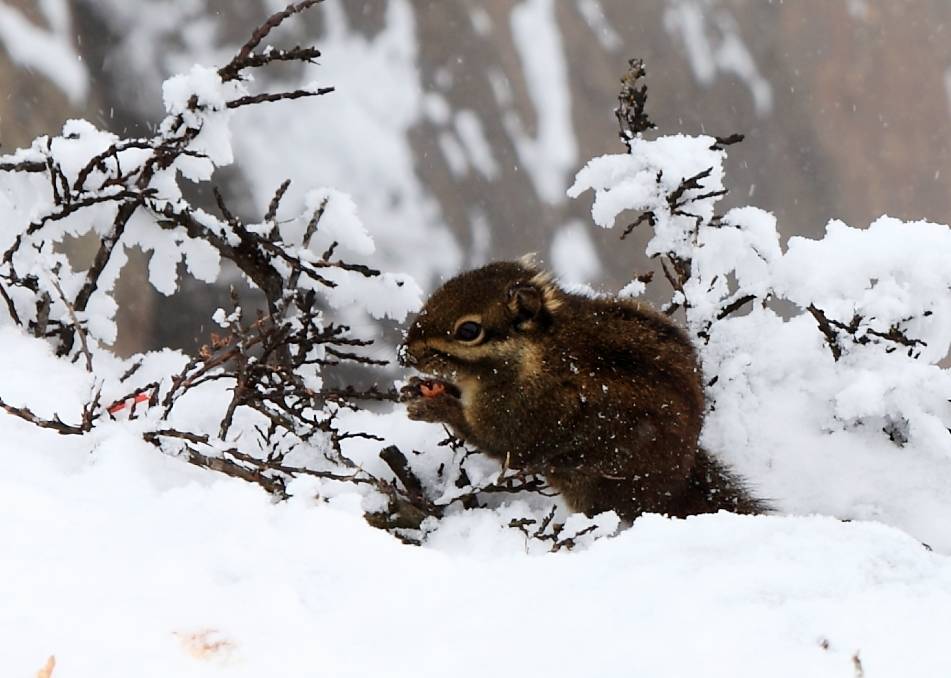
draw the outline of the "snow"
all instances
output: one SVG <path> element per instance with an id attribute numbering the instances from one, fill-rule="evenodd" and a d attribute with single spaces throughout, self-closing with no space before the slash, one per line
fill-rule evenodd
<path id="1" fill-rule="evenodd" d="M 5 3 L 0 3 L 0 44 L 12 60 L 24 67 L 35 70 L 51 81 L 75 104 L 80 102 L 86 97 L 89 87 L 89 76 L 73 41 L 73 34 L 70 10 L 67 0 L 40 0 L 38 8 L 48 23 L 49 28 L 41 28 L 26 19 L 21 12 Z"/>
<path id="2" fill-rule="evenodd" d="M 951 275 L 946 264 L 951 253 L 951 243 L 947 226 L 925 222 L 906 223 L 890 217 L 881 217 L 865 229 L 852 228 L 840 221 L 832 221 L 827 225 L 825 237 L 819 240 L 797 237 L 791 238 L 781 266 L 776 270 L 773 285 L 778 292 L 804 307 L 812 303 L 841 318 L 859 314 L 868 319 L 867 328 L 884 331 L 907 316 L 916 318 L 907 324 L 913 336 L 922 338 L 928 344 L 920 349 L 925 360 L 934 364 L 945 357 L 951 344 L 951 301 L 947 292 L 951 287 Z"/>
<path id="3" fill-rule="evenodd" d="M 187 113 L 191 107 L 190 101 L 194 95 L 198 105 L 206 106 L 214 110 L 221 110 L 225 108 L 227 99 L 222 89 L 223 83 L 216 69 L 201 66 L 196 64 L 188 74 L 175 75 L 164 82 L 162 90 L 164 104 L 167 112 L 173 115 L 178 115 Z"/>
<path id="4" fill-rule="evenodd" d="M 693 246 L 686 235 L 695 218 L 672 213 L 665 196 L 678 188 L 682 182 L 709 169 L 712 173 L 704 182 L 702 190 L 693 189 L 686 191 L 685 196 L 692 197 L 723 189 L 722 168 L 725 152 L 709 148 L 716 142 L 712 137 L 679 135 L 661 137 L 651 141 L 637 138 L 631 140 L 631 154 L 606 155 L 590 160 L 577 175 L 573 184 L 567 191 L 569 197 L 576 198 L 589 189 L 596 192 L 591 214 L 596 224 L 606 228 L 612 227 L 622 212 L 629 210 L 653 210 L 659 220 L 647 248 L 648 256 L 667 251 L 687 254 Z M 691 202 L 689 213 L 705 220 L 712 218 L 716 197 L 707 197 Z"/>
<path id="5" fill-rule="evenodd" d="M 623 41 L 606 16 L 600 0 L 577 0 L 577 9 L 604 48 L 609 51 L 614 52 L 620 50 L 623 45 Z"/>
<path id="6" fill-rule="evenodd" d="M 552 241 L 550 258 L 552 270 L 561 282 L 568 285 L 591 282 L 599 274 L 602 268 L 596 249 L 586 226 L 579 221 L 572 221 L 557 231 Z"/>
<path id="7" fill-rule="evenodd" d="M 206 242 L 193 240 L 187 236 L 184 228 L 177 226 L 169 228 L 158 225 L 153 220 L 135 214 L 127 228 L 128 239 L 126 245 L 139 247 L 143 252 L 151 252 L 148 265 L 149 282 L 158 291 L 167 297 L 177 292 L 179 281 L 179 265 L 183 258 L 191 275 L 205 282 L 214 282 L 220 273 L 220 255 Z"/>
<path id="8" fill-rule="evenodd" d="M 441 131 L 437 137 L 440 148 L 452 175 L 456 178 L 464 177 L 468 171 L 468 161 L 465 150 L 456 138 L 454 134 L 448 131 Z"/>
<path id="9" fill-rule="evenodd" d="M 703 229 L 699 237 L 696 252 L 696 267 L 699 274 L 698 281 L 704 281 L 709 287 L 701 294 L 700 283 L 690 289 L 697 291 L 691 296 L 695 314 L 709 319 L 714 316 L 722 298 L 737 299 L 745 295 L 765 297 L 774 275 L 772 268 L 782 257 L 775 217 L 769 213 L 754 207 L 742 207 L 728 211 L 724 216 L 724 221 L 729 227 L 718 229 Z M 736 290 L 730 290 L 728 273 L 732 275 L 736 283 Z"/>
<path id="10" fill-rule="evenodd" d="M 494 180 L 498 175 L 499 169 L 487 139 L 480 120 L 475 112 L 464 108 L 455 114 L 455 128 L 464 147 L 469 161 L 487 180 Z"/>
<path id="11" fill-rule="evenodd" d="M 323 272 L 326 278 L 337 284 L 335 288 L 320 290 L 333 308 L 339 309 L 356 305 L 362 306 L 374 318 L 379 319 L 388 318 L 399 321 L 403 320 L 409 313 L 418 309 L 422 303 L 422 292 L 413 279 L 405 274 L 384 274 L 377 277 L 369 278 L 356 273 L 330 268 Z"/>
<path id="12" fill-rule="evenodd" d="M 824 517 L 754 518 L 723 515 L 674 520 L 648 515 L 622 534 L 578 552 L 528 556 L 519 532 L 501 529 L 488 515 L 457 516 L 426 549 L 407 546 L 364 524 L 355 495 L 339 495 L 329 502 L 315 501 L 305 484 L 288 501 L 274 505 L 260 490 L 239 481 L 211 477 L 158 454 L 134 436 L 117 429 L 91 448 L 50 439 L 38 448 L 36 431 L 6 422 L 16 441 L 31 440 L 31 454 L 5 447 L 0 490 L 0 538 L 14 557 L 0 560 L 0 634 L 9 641 L 0 648 L 0 663 L 10 675 L 31 675 L 53 654 L 60 676 L 168 676 L 354 675 L 431 676 L 480 676 L 489 671 L 511 675 L 613 675 L 619 672 L 656 676 L 851 676 L 856 653 L 869 675 L 936 676 L 948 671 L 943 635 L 951 622 L 951 562 L 894 529 L 870 523 L 846 524 Z M 15 380 L 33 377 L 20 369 Z"/>
<path id="13" fill-rule="evenodd" d="M 0 484 L 0 538 L 11 556 L 0 560 L 0 634 L 9 641 L 0 646 L 0 663 L 10 675 L 31 675 L 53 654 L 59 676 L 143 676 L 223 676 L 306 675 L 316 667 L 325 675 L 439 675 L 480 676 L 489 670 L 542 675 L 611 675 L 620 670 L 651 676 L 850 676 L 857 655 L 868 675 L 936 676 L 948 672 L 943 636 L 951 620 L 951 561 L 895 529 L 871 522 L 844 523 L 821 516 L 744 517 L 725 514 L 678 520 L 646 515 L 624 532 L 571 552 L 535 555 L 520 532 L 502 526 L 508 516 L 524 514 L 519 505 L 456 513 L 445 520 L 423 548 L 406 546 L 362 521 L 366 500 L 354 488 L 302 481 L 290 485 L 292 499 L 277 504 L 255 486 L 204 472 L 159 453 L 136 435 L 138 423 L 121 420 L 85 437 L 61 437 L 8 417 L 1 421 L 4 438 Z M 11 403 L 31 402 L 39 414 L 75 419 L 92 380 L 79 366 L 56 359 L 44 345 L 8 327 L 0 332 L 3 396 Z M 361 412 L 349 425 L 363 428 L 371 418 L 403 448 L 431 444 L 429 426 Z M 152 380 L 155 366 L 169 367 L 179 359 L 165 351 L 141 377 Z M 561 640 L 562 649 L 548 652 L 553 640 Z"/>
<path id="14" fill-rule="evenodd" d="M 318 239 L 313 241 L 317 246 L 329 247 L 334 241 L 353 254 L 370 255 L 375 251 L 374 243 L 357 215 L 358 209 L 351 196 L 334 189 L 324 188 L 309 192 L 305 197 L 305 214 L 315 212 L 323 207 L 323 213 L 318 224 L 316 235 Z M 285 241 L 295 242 L 288 235 L 288 228 L 282 226 Z"/>
<path id="15" fill-rule="evenodd" d="M 244 92 L 243 85 L 238 82 L 223 83 L 215 68 L 201 66 L 196 64 L 191 69 L 189 73 L 176 75 L 165 81 L 162 88 L 163 101 L 169 117 L 165 123 L 175 122 L 177 116 L 181 116 L 183 122 L 190 127 L 201 128 L 201 133 L 189 144 L 189 148 L 208 160 L 206 172 L 197 171 L 194 161 L 186 159 L 186 177 L 193 179 L 208 179 L 214 166 L 225 166 L 233 163 L 232 136 L 230 124 L 232 113 L 226 107 L 227 102 L 236 98 Z M 200 113 L 196 112 L 191 104 L 193 98 L 197 105 L 206 108 Z"/>
<path id="16" fill-rule="evenodd" d="M 681 41 L 696 80 L 706 87 L 713 85 L 719 73 L 735 75 L 747 88 L 752 98 L 756 113 L 761 116 L 769 114 L 773 107 L 773 95 L 771 85 L 760 72 L 749 49 L 743 40 L 736 20 L 729 9 L 722 6 L 718 0 L 671 0 L 665 9 L 664 22 L 667 33 Z"/>
<path id="17" fill-rule="evenodd" d="M 617 296 L 621 298 L 630 299 L 636 298 L 642 295 L 646 291 L 647 287 L 646 283 L 640 280 L 635 279 L 628 283 L 618 291 Z"/>
<path id="18" fill-rule="evenodd" d="M 469 14 L 472 25 L 477 34 L 484 37 L 490 35 L 492 28 L 492 22 L 491 18 L 485 9 L 476 5 L 469 9 Z"/>
<path id="19" fill-rule="evenodd" d="M 446 123 L 452 114 L 444 98 L 423 89 L 417 55 L 416 10 L 408 0 L 391 0 L 385 3 L 380 30 L 368 36 L 351 25 L 341 2 L 324 2 L 312 9 L 313 24 L 293 21 L 280 28 L 302 44 L 317 44 L 323 55 L 317 64 L 292 69 L 259 69 L 251 86 L 256 91 L 290 91 L 318 84 L 337 88 L 332 94 L 264 107 L 246 107 L 236 111 L 228 126 L 233 136 L 231 148 L 249 191 L 226 197 L 237 214 L 257 213 L 256 206 L 268 204 L 277 186 L 286 179 L 293 181 L 283 201 L 289 213 L 303 212 L 306 193 L 316 186 L 332 187 L 354 197 L 366 229 L 377 244 L 375 266 L 408 272 L 425 290 L 462 267 L 463 256 L 455 239 L 446 227 L 439 204 L 416 175 L 419 159 L 414 156 L 410 135 L 425 117 Z M 209 8 L 204 0 L 156 0 L 140 7 L 122 0 L 93 0 L 122 43 L 116 50 L 120 62 L 114 65 L 130 87 L 150 92 L 172 73 L 190 73 L 195 60 L 204 65 L 227 63 L 246 37 L 241 32 L 238 44 L 222 44 L 222 16 Z M 440 139 L 460 177 L 464 171 L 465 149 L 457 138 Z M 147 118 L 155 115 L 149 96 L 128 104 L 139 107 Z M 284 10 L 284 0 L 264 2 L 268 11 Z M 178 170 L 191 171 L 183 161 Z"/>
<path id="20" fill-rule="evenodd" d="M 315 10 L 324 23 L 323 34 L 305 37 L 317 43 L 324 55 L 318 65 L 304 67 L 299 77 L 268 79 L 268 90 L 292 90 L 316 81 L 337 87 L 332 94 L 264 108 L 250 107 L 237 113 L 232 124 L 236 162 L 248 177 L 255 204 L 267 204 L 280 182 L 289 177 L 293 182 L 284 200 L 289 209 L 297 212 L 311 186 L 331 186 L 355 198 L 363 223 L 378 247 L 374 266 L 409 273 L 423 288 L 432 289 L 436 280 L 457 271 L 463 258 L 457 243 L 445 226 L 437 203 L 419 181 L 408 133 L 425 115 L 438 115 L 445 106 L 424 94 L 418 67 L 414 8 L 405 0 L 387 2 L 381 29 L 370 38 L 350 29 L 346 14 L 339 2 L 323 3 Z M 457 148 L 450 151 L 465 159 L 464 148 L 453 138 Z M 465 171 L 452 157 L 454 172 Z M 358 86 L 371 81 L 375 87 Z"/>
<path id="21" fill-rule="evenodd" d="M 510 17 L 511 28 L 524 74 L 526 87 L 533 104 L 535 117 L 534 136 L 526 130 L 526 126 L 514 109 L 509 109 L 503 119 L 506 128 L 513 141 L 520 160 L 531 178 L 538 196 L 547 203 L 556 204 L 562 201 L 569 173 L 574 170 L 578 152 L 572 120 L 566 56 L 555 14 L 555 0 L 525 0 L 513 8 Z"/>

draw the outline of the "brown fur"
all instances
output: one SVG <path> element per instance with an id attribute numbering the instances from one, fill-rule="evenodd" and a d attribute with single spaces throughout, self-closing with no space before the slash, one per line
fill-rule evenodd
<path id="1" fill-rule="evenodd" d="M 590 515 L 612 509 L 629 521 L 646 511 L 682 516 L 725 509 L 746 514 L 764 511 L 765 505 L 749 496 L 740 480 L 698 445 L 705 405 L 698 359 L 685 333 L 673 322 L 645 304 L 609 298 L 593 299 L 566 292 L 530 263 L 498 262 L 453 278 L 433 294 L 409 330 L 402 352 L 403 362 L 454 386 L 436 398 L 422 398 L 417 377 L 403 391 L 410 418 L 448 424 L 459 437 L 513 468 L 542 472 L 572 508 Z M 459 341 L 455 329 L 465 321 L 481 321 L 484 335 L 475 341 Z"/>

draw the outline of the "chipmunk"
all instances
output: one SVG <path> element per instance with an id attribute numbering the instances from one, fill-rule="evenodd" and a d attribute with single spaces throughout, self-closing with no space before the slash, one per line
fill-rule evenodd
<path id="1" fill-rule="evenodd" d="M 685 332 L 670 319 L 643 303 L 612 298 L 592 298 L 567 292 L 530 261 L 497 262 L 452 278 L 433 294 L 410 327 L 401 350 L 401 362 L 427 375 L 410 379 L 400 393 L 410 419 L 447 424 L 458 437 L 511 468 L 543 474 L 573 510 L 592 516 L 611 509 L 628 522 L 647 511 L 680 517 L 723 509 L 740 513 L 762 513 L 767 507 L 749 494 L 740 479 L 698 445 L 705 408 L 702 375 L 695 352 Z"/>

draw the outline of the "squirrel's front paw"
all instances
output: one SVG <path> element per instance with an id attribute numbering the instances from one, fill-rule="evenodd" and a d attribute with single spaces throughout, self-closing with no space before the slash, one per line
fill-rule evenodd
<path id="1" fill-rule="evenodd" d="M 422 391 L 423 385 L 427 383 L 427 381 L 419 377 L 414 376 L 409 379 L 405 385 L 400 388 L 400 402 L 407 402 L 424 397 Z"/>
<path id="2" fill-rule="evenodd" d="M 411 420 L 437 423 L 441 422 L 445 422 L 451 418 L 451 406 L 442 398 L 427 398 L 419 397 L 419 398 L 406 402 L 407 415 Z"/>

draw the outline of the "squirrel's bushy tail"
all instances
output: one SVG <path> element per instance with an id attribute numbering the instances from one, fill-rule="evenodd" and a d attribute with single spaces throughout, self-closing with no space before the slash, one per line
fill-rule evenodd
<path id="1" fill-rule="evenodd" d="M 771 508 L 767 501 L 754 497 L 745 481 L 707 451 L 700 448 L 696 457 L 696 462 L 689 480 L 690 503 L 696 502 L 696 506 L 690 506 L 689 513 L 702 513 L 723 510 L 741 514 L 758 514 L 770 512 Z"/>

